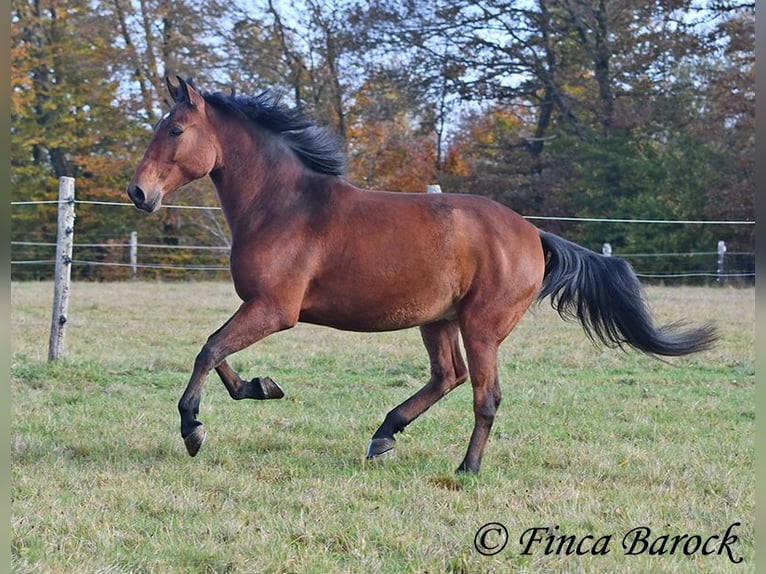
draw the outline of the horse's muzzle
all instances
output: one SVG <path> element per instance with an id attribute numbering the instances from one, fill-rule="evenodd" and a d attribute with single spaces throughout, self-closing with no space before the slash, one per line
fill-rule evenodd
<path id="1" fill-rule="evenodd" d="M 128 196 L 137 208 L 150 213 L 155 211 L 158 207 L 160 195 L 158 194 L 148 201 L 145 193 L 139 186 L 135 184 L 128 185 L 127 192 Z"/>

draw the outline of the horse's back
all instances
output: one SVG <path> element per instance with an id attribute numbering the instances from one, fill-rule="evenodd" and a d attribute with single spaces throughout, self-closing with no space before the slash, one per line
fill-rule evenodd
<path id="1" fill-rule="evenodd" d="M 417 258 L 419 254 L 428 254 L 434 264 L 442 266 L 448 262 L 461 265 L 464 271 L 473 275 L 484 270 L 501 271 L 500 267 L 516 268 L 520 266 L 540 263 L 543 255 L 538 229 L 519 214 L 503 205 L 484 197 L 465 194 L 432 194 L 384 192 L 361 192 L 359 210 L 373 216 L 362 226 L 366 234 L 375 233 L 370 227 L 377 227 L 382 235 L 395 235 L 407 255 Z"/>

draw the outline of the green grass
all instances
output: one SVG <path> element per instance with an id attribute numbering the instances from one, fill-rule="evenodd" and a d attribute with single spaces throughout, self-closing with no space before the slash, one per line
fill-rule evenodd
<path id="1" fill-rule="evenodd" d="M 369 439 L 388 410 L 417 390 L 428 379 L 427 359 L 416 330 L 382 334 L 354 334 L 305 325 L 267 339 L 231 358 L 243 376 L 271 375 L 287 392 L 283 401 L 231 401 L 214 373 L 206 383 L 200 416 L 210 434 L 198 457 L 189 458 L 180 438 L 176 405 L 202 343 L 239 304 L 230 285 L 215 283 L 75 283 L 72 288 L 64 361 L 46 362 L 53 285 L 46 283 L 12 283 L 12 382 L 11 461 L 12 493 L 12 565 L 15 572 L 309 572 L 754 572 L 754 385 L 754 289 L 647 288 L 647 299 L 661 321 L 715 319 L 723 335 L 715 350 L 666 363 L 639 354 L 593 348 L 577 325 L 565 323 L 544 304 L 530 312 L 502 348 L 500 371 L 504 397 L 479 477 L 457 477 L 452 472 L 462 458 L 472 426 L 470 385 L 460 386 L 399 435 L 395 455 L 372 463 L 363 457 Z M 736 521 L 734 555 L 745 560 L 735 565 L 724 555 L 624 555 L 621 537 L 641 525 L 660 535 L 720 536 Z M 546 554 L 542 543 L 523 556 L 519 538 L 526 529 L 559 526 L 556 535 L 611 536 L 608 555 Z M 476 530 L 489 521 L 503 522 L 511 536 L 506 548 L 495 556 L 482 556 L 473 548 Z"/>

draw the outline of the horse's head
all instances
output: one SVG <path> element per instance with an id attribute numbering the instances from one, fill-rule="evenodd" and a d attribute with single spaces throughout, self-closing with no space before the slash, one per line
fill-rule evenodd
<path id="1" fill-rule="evenodd" d="M 137 208 L 150 212 L 158 210 L 164 196 L 190 182 L 203 177 L 211 172 L 215 166 L 218 155 L 217 140 L 211 134 L 203 97 L 188 83 L 178 76 L 179 86 L 174 86 L 166 77 L 166 84 L 175 104 L 156 125 L 153 136 L 127 188 L 127 193 Z"/>

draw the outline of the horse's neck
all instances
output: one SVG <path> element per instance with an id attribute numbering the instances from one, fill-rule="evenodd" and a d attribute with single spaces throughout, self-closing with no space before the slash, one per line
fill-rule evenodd
<path id="1" fill-rule="evenodd" d="M 249 135 L 236 139 L 230 139 L 223 141 L 224 164 L 210 174 L 217 191 L 220 204 L 233 235 L 241 228 L 252 229 L 259 219 L 268 220 L 273 212 L 279 209 L 280 205 L 293 201 L 296 194 L 300 193 L 297 181 L 302 168 L 297 164 L 297 159 L 288 155 L 278 155 L 277 162 L 270 158 L 269 152 L 275 152 L 274 143 L 267 140 L 268 136 L 262 136 L 262 141 L 254 140 Z"/>

